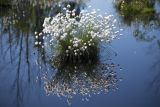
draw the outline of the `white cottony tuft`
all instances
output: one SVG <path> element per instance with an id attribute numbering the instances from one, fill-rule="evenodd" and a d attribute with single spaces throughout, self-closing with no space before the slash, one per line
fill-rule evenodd
<path id="1" fill-rule="evenodd" d="M 119 36 L 120 31 L 124 30 L 122 29 L 118 30 L 117 26 L 116 26 L 118 22 L 112 15 L 103 16 L 103 15 L 97 13 L 98 10 L 93 9 L 93 10 L 89 12 L 85 10 L 82 10 L 79 15 L 76 15 L 75 13 L 75 9 L 71 11 L 70 11 L 65 8 L 62 9 L 66 11 L 65 15 L 62 13 L 60 13 L 53 17 L 52 18 L 50 17 L 45 18 L 43 25 L 43 32 L 39 34 L 40 37 L 42 34 L 42 33 L 48 35 L 44 38 L 48 38 L 51 40 L 49 44 L 53 44 L 58 46 L 64 44 L 61 42 L 65 42 L 68 43 L 66 47 L 67 47 L 68 50 L 64 51 L 68 54 L 69 50 L 74 50 L 75 48 L 80 50 L 84 50 L 90 48 L 87 46 L 92 46 L 97 44 L 97 40 L 99 42 L 110 42 L 118 36 Z M 68 5 L 67 4 L 67 8 L 69 8 L 72 6 Z M 80 53 L 76 52 L 77 53 L 73 53 L 76 55 Z M 37 34 L 36 31 L 35 34 Z M 90 39 L 85 39 L 88 38 Z"/>

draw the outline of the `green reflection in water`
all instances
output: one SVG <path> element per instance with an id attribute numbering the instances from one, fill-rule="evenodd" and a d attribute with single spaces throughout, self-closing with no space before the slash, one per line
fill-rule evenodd
<path id="1" fill-rule="evenodd" d="M 6 25 L 6 29 L 9 25 L 12 25 L 14 29 L 20 30 L 25 33 L 33 32 L 35 28 L 40 28 L 41 26 L 39 24 L 40 22 L 38 21 L 43 20 L 43 16 L 47 13 L 47 9 L 41 9 L 40 6 L 34 6 L 30 4 L 30 3 L 26 1 L 27 2 L 7 7 L 0 7 L 2 8 L 1 11 L 1 19 L 3 24 Z M 43 21 L 41 21 L 41 24 L 42 26 Z"/>
<path id="2" fill-rule="evenodd" d="M 9 0 L 1 0 L 0 2 L 0 6 L 6 6 L 11 5 L 11 1 Z"/>
<path id="3" fill-rule="evenodd" d="M 149 86 L 153 91 L 157 97 L 158 99 L 160 95 L 160 82 L 159 84 L 160 78 L 160 59 L 159 61 L 160 55 L 160 40 L 159 36 L 160 22 L 160 10 L 159 6 L 158 8 L 156 7 L 160 5 L 159 4 L 160 0 L 117 0 L 116 4 L 115 8 L 116 6 L 117 11 L 122 17 L 123 22 L 129 26 L 133 27 L 133 35 L 137 41 L 148 42 L 152 43 L 151 44 L 149 47 L 149 52 L 154 54 L 154 58 L 157 60 L 153 62 L 150 70 L 153 71 L 152 74 L 153 80 L 151 80 L 151 84 Z"/>
<path id="4" fill-rule="evenodd" d="M 133 35 L 137 41 L 150 42 L 151 42 L 156 39 L 158 39 L 158 35 L 155 35 L 155 33 L 150 33 L 154 30 L 156 30 L 160 28 L 160 19 L 158 9 L 154 6 L 157 4 L 158 0 L 117 0 L 115 4 L 115 8 L 116 8 L 118 13 L 121 15 L 122 19 L 123 22 L 128 25 L 133 27 Z"/>

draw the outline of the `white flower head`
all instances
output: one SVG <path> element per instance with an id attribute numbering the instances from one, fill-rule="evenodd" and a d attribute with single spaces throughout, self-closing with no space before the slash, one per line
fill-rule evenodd
<path id="1" fill-rule="evenodd" d="M 98 10 L 93 9 L 92 11 L 82 10 L 78 16 L 75 16 L 75 9 L 71 11 L 68 9 L 66 9 L 72 7 L 69 5 L 67 5 L 67 8 L 64 8 L 62 9 L 66 11 L 65 15 L 64 13 L 60 13 L 55 16 L 51 18 L 52 17 L 45 18 L 43 25 L 43 32 L 39 34 L 39 36 L 43 35 L 41 34 L 48 35 L 44 37 L 50 39 L 50 44 L 55 45 L 56 43 L 56 46 L 60 45 L 61 40 L 67 43 L 63 46 L 66 47 L 67 47 L 66 53 L 70 51 L 76 50 L 76 54 L 80 54 L 81 52 L 78 51 L 83 51 L 88 49 L 91 47 L 89 46 L 94 46 L 98 44 L 100 42 L 109 42 L 113 40 L 115 38 L 120 35 L 122 35 L 118 33 L 121 33 L 122 29 L 118 30 L 117 25 L 118 21 L 112 16 L 114 15 L 102 15 L 97 13 Z M 37 34 L 36 31 L 35 34 Z M 70 16 L 72 15 L 73 17 Z M 76 19 L 78 18 L 79 20 Z"/>
<path id="2" fill-rule="evenodd" d="M 69 3 L 67 6 L 67 8 L 70 8 L 71 7 Z"/>

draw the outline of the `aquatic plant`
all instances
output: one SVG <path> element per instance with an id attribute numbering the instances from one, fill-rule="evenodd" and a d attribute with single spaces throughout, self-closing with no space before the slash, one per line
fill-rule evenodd
<path id="1" fill-rule="evenodd" d="M 153 19 L 154 19 L 155 15 L 154 17 L 155 11 L 154 6 L 154 2 L 150 0 L 117 0 L 116 3 L 115 8 L 116 6 L 116 8 L 122 16 L 127 23 L 130 23 L 132 21 L 139 20 L 144 22 L 145 24 L 149 22 Z"/>
<path id="2" fill-rule="evenodd" d="M 57 15 L 53 17 L 49 17 L 45 18 L 43 26 L 44 27 L 43 32 L 46 36 L 44 38 L 50 40 L 45 43 L 54 46 L 55 52 L 55 56 L 56 56 L 61 60 L 59 61 L 68 62 L 88 62 L 98 57 L 99 49 L 99 45 L 102 43 L 108 43 L 118 36 L 119 32 L 120 32 L 116 27 L 117 22 L 112 15 L 103 16 L 97 13 L 98 10 L 93 10 L 89 12 L 90 11 L 82 10 L 77 16 L 75 13 L 75 9 L 69 11 L 70 5 L 67 5 L 67 8 L 63 8 L 64 11 L 62 13 L 58 13 Z"/>

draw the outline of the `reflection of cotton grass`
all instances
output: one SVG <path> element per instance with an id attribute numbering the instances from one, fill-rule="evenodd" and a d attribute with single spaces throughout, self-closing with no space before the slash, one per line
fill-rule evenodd
<path id="1" fill-rule="evenodd" d="M 94 10 L 90 12 L 85 11 L 81 11 L 80 15 L 75 16 L 75 10 L 70 11 L 65 8 L 65 15 L 64 13 L 60 13 L 56 15 L 57 16 L 50 18 L 52 17 L 45 18 L 43 26 L 44 27 L 43 32 L 43 33 L 47 34 L 47 37 L 51 39 L 51 41 L 50 39 L 52 45 L 56 46 L 58 54 L 59 55 L 66 59 L 76 59 L 89 58 L 96 57 L 98 54 L 98 47 L 100 42 L 108 42 L 112 41 L 118 34 L 120 32 L 116 30 L 116 26 L 117 22 L 116 19 L 114 19 L 112 15 L 105 16 L 99 15 L 98 15 L 96 10 Z M 69 7 L 69 5 L 66 6 Z"/>
<path id="2" fill-rule="evenodd" d="M 71 104 L 72 102 L 73 97 L 76 95 L 80 95 L 83 102 L 84 100 L 88 101 L 90 96 L 91 97 L 94 94 L 107 93 L 112 90 L 116 90 L 117 88 L 117 83 L 119 79 L 117 77 L 116 72 L 114 72 L 114 70 L 116 66 L 113 64 L 103 64 L 97 63 L 99 64 L 94 64 L 80 65 L 82 66 L 76 65 L 71 66 L 62 65 L 59 69 L 58 67 L 58 72 L 52 77 L 45 75 L 44 76 L 45 85 L 44 89 L 45 89 L 47 95 L 58 95 L 56 96 L 63 98 L 64 96 L 67 100 L 68 104 Z"/>

